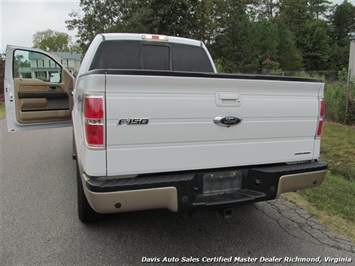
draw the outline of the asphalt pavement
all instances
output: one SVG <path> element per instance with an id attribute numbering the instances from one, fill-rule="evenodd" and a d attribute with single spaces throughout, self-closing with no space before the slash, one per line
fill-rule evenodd
<path id="1" fill-rule="evenodd" d="M 75 162 L 71 159 L 72 145 L 71 128 L 36 130 L 28 132 L 8 133 L 4 118 L 0 124 L 1 149 L 0 154 L 0 204 L 1 208 L 0 225 L 0 265 L 149 265 L 168 264 L 183 265 L 187 264 L 222 265 L 332 265 L 340 261 L 348 261 L 336 265 L 355 265 L 355 245 L 344 236 L 336 235 L 317 223 L 310 215 L 284 199 L 242 206 L 235 209 L 232 218 L 224 219 L 216 211 L 205 211 L 194 213 L 191 217 L 186 213 L 173 213 L 164 210 L 146 211 L 113 215 L 109 215 L 102 221 L 96 224 L 84 225 L 77 219 L 76 197 Z M 311 264 L 306 261 L 316 261 Z"/>

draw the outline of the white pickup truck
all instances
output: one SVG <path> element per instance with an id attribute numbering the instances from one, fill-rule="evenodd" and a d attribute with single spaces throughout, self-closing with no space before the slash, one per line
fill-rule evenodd
<path id="1" fill-rule="evenodd" d="M 74 155 L 77 161 L 78 199 L 79 219 L 83 222 L 95 221 L 105 213 L 111 213 L 163 208 L 176 212 L 182 210 L 192 211 L 210 208 L 224 210 L 227 215 L 233 207 L 239 204 L 274 199 L 284 192 L 314 187 L 322 183 L 326 172 L 327 164 L 319 160 L 324 108 L 323 94 L 324 84 L 319 79 L 235 74 L 217 74 L 211 56 L 202 42 L 184 38 L 144 34 L 99 34 L 92 42 L 84 58 L 76 79 L 50 54 L 34 49 L 8 46 L 6 54 L 5 96 L 8 130 L 15 131 L 73 125 L 74 139 Z"/>

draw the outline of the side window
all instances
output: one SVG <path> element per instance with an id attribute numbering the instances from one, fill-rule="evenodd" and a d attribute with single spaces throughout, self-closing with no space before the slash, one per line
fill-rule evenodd
<path id="1" fill-rule="evenodd" d="M 39 79 L 46 82 L 57 83 L 61 81 L 61 74 L 62 70 L 60 66 L 56 64 L 56 62 L 45 54 L 23 50 L 17 50 L 14 52 L 13 65 L 13 78 Z"/>

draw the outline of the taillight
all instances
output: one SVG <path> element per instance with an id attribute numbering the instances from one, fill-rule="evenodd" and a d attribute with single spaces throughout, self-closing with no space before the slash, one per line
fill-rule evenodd
<path id="1" fill-rule="evenodd" d="M 324 99 L 320 99 L 319 102 L 319 111 L 318 122 L 316 136 L 317 137 L 319 138 L 321 136 L 322 132 L 323 125 L 323 121 L 325 113 L 325 110 Z"/>
<path id="2" fill-rule="evenodd" d="M 98 96 L 89 96 L 84 98 L 84 116 L 85 118 L 96 119 L 102 119 L 103 117 L 103 101 L 102 97 Z"/>
<path id="3" fill-rule="evenodd" d="M 91 95 L 85 95 L 83 102 L 83 109 L 84 131 L 86 144 L 90 147 L 100 148 L 104 146 L 104 100 L 103 96 Z"/>

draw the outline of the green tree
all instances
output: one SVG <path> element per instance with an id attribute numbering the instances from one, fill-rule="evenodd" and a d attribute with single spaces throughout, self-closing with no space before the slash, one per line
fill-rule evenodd
<path id="1" fill-rule="evenodd" d="M 257 0 L 253 1 L 252 6 L 254 6 L 254 14 L 253 14 L 256 19 L 257 20 L 261 20 L 265 19 L 267 20 L 271 20 L 278 15 L 280 7 L 280 2 L 277 0 Z"/>
<path id="2" fill-rule="evenodd" d="M 304 25 L 302 29 L 300 29 L 299 34 L 303 38 L 298 38 L 297 42 L 303 56 L 305 70 L 314 71 L 326 70 L 331 68 L 330 59 L 330 39 L 327 34 L 325 22 L 318 20 L 313 20 L 308 23 Z"/>
<path id="3" fill-rule="evenodd" d="M 120 17 L 126 12 L 127 14 L 127 6 L 132 0 L 115 0 L 111 1 L 107 0 L 80 0 L 80 6 L 85 15 L 81 16 L 79 12 L 73 12 L 68 15 L 72 18 L 65 21 L 69 30 L 78 29 L 78 39 L 80 47 L 85 51 L 88 46 L 93 39 L 97 34 L 111 31 L 110 29 L 115 26 L 120 21 Z"/>
<path id="4" fill-rule="evenodd" d="M 192 15 L 191 20 L 192 21 L 190 31 L 190 36 L 195 39 L 203 41 L 207 45 L 212 44 L 217 34 L 218 26 L 216 19 L 216 5 L 215 0 L 206 0 L 202 1 L 198 0 L 190 0 L 190 5 L 191 9 L 190 11 Z"/>
<path id="5" fill-rule="evenodd" d="M 312 19 L 312 17 L 308 9 L 308 0 L 280 0 L 280 5 L 279 20 L 284 23 L 287 27 L 292 32 L 296 35 L 296 38 L 298 38 L 298 33 L 300 29 Z"/>
<path id="6" fill-rule="evenodd" d="M 70 46 L 71 38 L 68 34 L 62 32 L 54 31 L 50 29 L 46 29 L 48 30 L 40 31 L 36 32 L 33 36 L 33 46 L 34 48 L 38 48 L 45 51 L 51 51 L 55 52 L 60 51 L 68 51 L 70 50 Z"/>
<path id="7" fill-rule="evenodd" d="M 71 52 L 81 54 L 83 53 L 83 51 L 79 44 L 77 43 L 73 43 L 75 44 L 70 45 L 69 50 Z"/>
<path id="8" fill-rule="evenodd" d="M 277 29 L 274 24 L 270 21 L 266 20 L 262 20 L 252 24 L 250 28 L 250 34 L 248 40 L 249 44 L 245 53 L 247 56 L 247 60 L 245 60 L 245 65 L 244 70 L 247 72 L 255 72 L 264 74 L 280 70 L 280 65 L 278 61 L 278 34 Z"/>
<path id="9" fill-rule="evenodd" d="M 339 43 L 343 42 L 345 39 L 347 43 L 348 42 L 348 38 L 347 34 L 350 32 L 355 31 L 355 7 L 351 3 L 346 0 L 340 5 L 336 5 L 333 12 L 330 17 L 331 27 L 331 35 L 333 39 Z"/>
<path id="10" fill-rule="evenodd" d="M 249 45 L 245 54 L 248 55 L 248 60 L 245 64 L 245 69 L 247 72 L 268 73 L 283 71 L 298 71 L 302 69 L 302 57 L 300 51 L 296 48 L 293 35 L 286 27 L 283 23 L 280 23 L 276 20 L 262 20 L 254 23 L 251 27 L 251 33 L 248 41 Z"/>
<path id="11" fill-rule="evenodd" d="M 310 13 L 314 18 L 319 19 L 326 18 L 328 10 L 330 9 L 331 2 L 327 0 L 308 0 L 308 8 Z"/>
<path id="12" fill-rule="evenodd" d="M 250 2 L 245 0 L 240 1 L 234 0 L 225 0 L 221 1 L 216 1 L 216 17 L 217 29 L 216 38 L 210 46 L 209 44 L 210 51 L 214 59 L 218 61 L 223 68 L 223 72 L 245 72 L 245 61 L 248 57 L 246 53 L 248 45 L 248 41 L 251 23 L 247 11 L 247 7 Z"/>
<path id="13" fill-rule="evenodd" d="M 158 23 L 154 28 L 154 32 L 168 35 L 181 36 L 188 37 L 190 28 L 192 27 L 191 22 L 191 16 L 189 6 L 188 0 L 172 0 L 168 1 L 162 0 L 151 0 L 149 6 L 153 13 L 157 19 Z"/>
<path id="14" fill-rule="evenodd" d="M 332 61 L 329 55 L 330 55 L 332 43 L 328 33 L 329 32 L 325 14 L 327 12 L 329 5 L 328 1 L 320 0 L 280 0 L 280 14 L 278 18 L 280 22 L 285 24 L 288 29 L 292 32 L 295 37 L 295 42 L 297 49 L 301 52 L 303 59 L 303 66 L 305 70 L 315 70 L 317 71 L 332 68 Z"/>
<path id="15" fill-rule="evenodd" d="M 78 29 L 78 35 L 81 47 L 85 49 L 97 34 L 107 32 L 128 32 L 155 33 L 179 36 L 190 36 L 190 32 L 192 27 L 192 15 L 190 11 L 190 4 L 189 0 L 172 0 L 168 1 L 162 0 L 116 0 L 112 1 L 102 0 L 96 0 L 92 1 L 84 0 L 80 0 L 80 6 L 85 14 L 81 18 L 78 12 L 73 12 L 69 14 L 72 19 L 65 21 L 69 30 Z"/>
<path id="16" fill-rule="evenodd" d="M 296 47 L 296 43 L 294 35 L 286 26 L 285 24 L 281 23 L 276 20 L 274 23 L 276 24 L 278 35 L 278 48 L 277 46 L 278 54 L 278 61 L 280 65 L 280 69 L 284 71 L 299 71 L 303 69 L 303 60 L 301 51 Z"/>
<path id="17" fill-rule="evenodd" d="M 189 0 L 172 0 L 168 1 L 162 0 L 148 0 L 146 1 L 128 1 L 126 7 L 129 12 L 122 14 L 120 21 L 115 26 L 111 27 L 110 31 L 132 32 L 151 33 L 179 36 L 189 36 L 192 25 L 192 17 L 190 13 Z"/>
<path id="18" fill-rule="evenodd" d="M 68 29 L 77 29 L 80 47 L 86 49 L 96 34 L 107 32 L 119 32 L 152 33 L 188 37 L 201 40 L 207 45 L 220 70 L 227 72 L 270 72 L 280 70 L 325 70 L 341 68 L 348 57 L 348 44 L 347 33 L 354 30 L 355 12 L 352 5 L 346 0 L 341 5 L 337 5 L 331 10 L 329 0 L 172 0 L 168 1 L 160 0 L 81 0 L 80 5 L 84 14 L 80 15 L 74 12 L 70 14 L 71 19 L 66 21 Z"/>
<path id="19" fill-rule="evenodd" d="M 349 38 L 348 33 L 355 31 L 355 7 L 349 2 L 345 0 L 341 5 L 335 5 L 333 11 L 330 16 L 330 36 L 333 42 L 332 47 L 331 53 L 331 57 L 334 62 L 335 68 L 339 70 L 344 67 L 347 67 L 349 56 Z"/>

